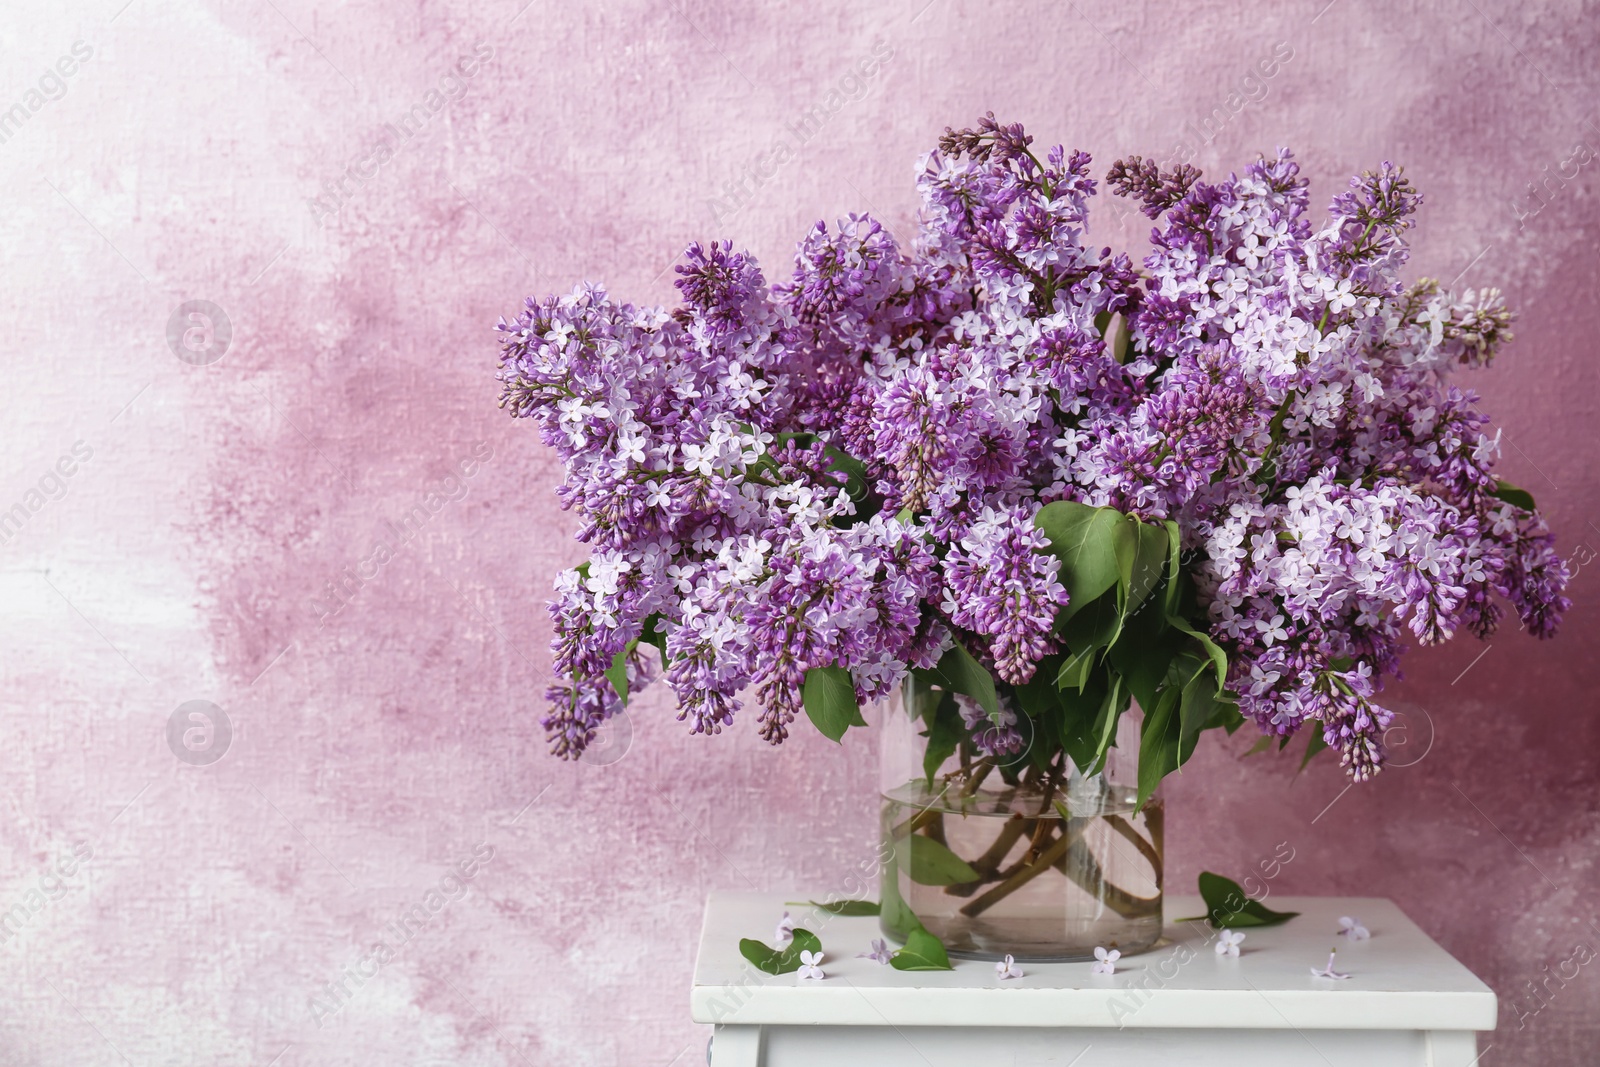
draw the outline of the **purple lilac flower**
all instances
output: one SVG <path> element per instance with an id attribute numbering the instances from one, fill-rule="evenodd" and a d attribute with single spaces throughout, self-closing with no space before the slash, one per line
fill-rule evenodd
<path id="1" fill-rule="evenodd" d="M 1060 564 L 1048 551 L 1049 541 L 1033 523 L 1031 512 L 1021 507 L 1002 510 L 985 509 L 943 560 L 943 609 L 954 626 L 993 639 L 989 647 L 996 675 L 1013 684 L 1023 684 L 1032 678 L 1038 661 L 1058 647 L 1050 634 L 1057 613 L 1068 601 L 1067 592 L 1056 575 Z"/>
<path id="2" fill-rule="evenodd" d="M 1016 711 L 1002 704 L 992 718 L 977 701 L 959 693 L 955 698 L 958 710 L 978 752 L 986 756 L 1009 756 L 1021 752 L 1026 743 L 1018 725 L 1019 721 Z"/>
<path id="3" fill-rule="evenodd" d="M 677 274 L 684 305 L 672 311 L 616 302 L 598 285 L 535 301 L 500 326 L 502 406 L 533 421 L 567 466 L 561 494 L 594 558 L 556 580 L 554 670 L 545 725 L 555 754 L 575 758 L 622 702 L 604 673 L 623 652 L 631 691 L 650 682 L 657 652 L 638 646 L 647 621 L 665 636 L 665 677 L 689 731 L 715 735 L 741 715 L 740 692 L 753 689 L 760 733 L 777 744 L 801 710 L 804 674 L 817 666 L 848 669 L 862 701 L 886 697 L 911 666 L 930 667 L 957 640 L 1009 684 L 1022 684 L 1057 646 L 1050 627 L 1067 594 L 1032 518 L 1045 503 L 1065 499 L 1177 522 L 1200 606 L 1229 661 L 1228 685 L 1243 712 L 1270 735 L 1318 728 L 1357 780 L 1380 769 L 1389 713 L 1378 700 L 1407 643 L 1493 633 L 1507 604 L 1534 635 L 1551 636 L 1566 609 L 1569 575 L 1542 516 L 1507 498 L 1493 472 L 1501 439 L 1451 373 L 1486 364 L 1511 337 L 1510 316 L 1494 289 L 1453 293 L 1433 280 L 1405 281 L 1406 235 L 1422 199 L 1391 164 L 1355 178 L 1319 221 L 1297 164 L 1286 150 L 1214 181 L 1130 156 L 1106 174 L 1112 192 L 1135 198 L 1155 226 L 1144 264 L 1085 242 L 1096 185 L 1086 153 L 1036 146 L 1024 129 L 987 116 L 973 129 L 948 132 L 920 166 L 921 227 L 906 247 L 866 214 L 814 227 L 799 245 L 791 278 L 770 288 L 753 257 L 726 242 L 691 246 Z M 1021 746 L 1019 726 L 962 710 L 984 752 Z M 870 497 L 850 494 L 838 452 L 864 466 Z"/>

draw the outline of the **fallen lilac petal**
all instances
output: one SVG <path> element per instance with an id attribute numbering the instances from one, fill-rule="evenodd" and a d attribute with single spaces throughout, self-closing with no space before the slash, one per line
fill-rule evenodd
<path id="1" fill-rule="evenodd" d="M 1340 972 L 1335 969 L 1335 962 L 1336 952 L 1331 952 L 1326 967 L 1320 970 L 1314 967 L 1309 968 L 1313 976 L 1335 980 L 1345 980 L 1352 976 L 1348 973 Z"/>

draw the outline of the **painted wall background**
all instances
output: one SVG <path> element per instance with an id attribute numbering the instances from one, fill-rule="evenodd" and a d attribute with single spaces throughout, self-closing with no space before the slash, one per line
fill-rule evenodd
<path id="1" fill-rule="evenodd" d="M 565 766 L 547 758 L 537 720 L 550 634 L 543 606 L 552 573 L 583 558 L 552 492 L 559 475 L 532 430 L 497 411 L 492 324 L 524 297 L 595 277 L 632 300 L 669 300 L 672 258 L 690 239 L 728 236 L 784 275 L 793 243 L 813 220 L 868 209 L 905 234 L 914 219 L 913 163 L 943 129 L 991 110 L 1108 162 L 1129 151 L 1166 156 L 1186 137 L 1212 174 L 1282 143 L 1296 147 L 1320 199 L 1386 157 L 1403 163 L 1428 198 L 1415 244 L 1415 272 L 1506 288 L 1522 315 L 1510 353 L 1473 381 L 1506 433 L 1505 476 L 1535 491 L 1576 564 L 1599 548 L 1596 170 L 1570 163 L 1579 142 L 1600 149 L 1600 11 L 1576 0 L 1496 0 L 1022 4 L 908 0 L 879 4 L 612 3 L 251 0 L 29 2 L 0 18 L 0 113 L 6 358 L 0 508 L 27 510 L 0 546 L 0 1064 L 691 1064 L 707 1034 L 687 1021 L 686 991 L 702 897 L 713 886 L 830 889 L 872 846 L 876 757 L 853 737 L 843 753 L 806 732 L 771 752 L 745 727 L 711 740 L 687 736 L 660 692 L 641 698 L 601 762 Z M 1484 1064 L 1588 1065 L 1600 1043 L 1600 964 L 1535 999 L 1529 989 L 1584 945 L 1600 950 L 1596 564 L 1579 570 L 1565 633 L 1550 644 L 1509 633 L 1413 654 L 1400 692 L 1411 762 L 1348 794 L 1332 760 L 1295 779 L 1290 758 L 1240 757 L 1249 739 L 1208 745 L 1172 788 L 1172 885 L 1189 886 L 1202 865 L 1243 876 L 1287 842 L 1295 852 L 1271 890 L 1389 895 L 1501 993 L 1502 1019 Z M 391 960 L 369 954 L 412 907 L 440 905 Z M 180 319 L 174 347 L 168 321 L 191 299 L 222 309 L 232 336 Z M 223 709 L 232 737 L 190 735 L 205 723 L 174 712 L 196 699 Z M 1095 226 L 1107 243 L 1140 239 L 1145 221 L 1110 211 Z M 387 160 L 370 161 L 382 128 L 422 108 Z M 326 983 L 370 971 L 340 1004 Z M 794 157 L 774 170 L 763 161 L 781 139 Z M 1253 67 L 1288 50 L 1271 79 Z M 871 78 L 849 75 L 877 50 Z"/>

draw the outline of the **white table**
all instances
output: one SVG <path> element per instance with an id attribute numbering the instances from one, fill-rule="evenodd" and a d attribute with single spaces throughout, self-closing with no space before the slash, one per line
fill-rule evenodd
<path id="1" fill-rule="evenodd" d="M 1204 911 L 1198 898 L 1168 897 L 1166 934 L 1155 950 L 1119 961 L 1115 976 L 1092 976 L 1089 963 L 1023 964 L 1026 977 L 1000 982 L 990 961 L 957 961 L 950 972 L 902 972 L 856 956 L 881 935 L 874 917 L 837 917 L 783 903 L 802 894 L 715 893 L 708 902 L 691 995 L 693 1020 L 713 1024 L 712 1067 L 810 1067 L 868 1064 L 890 1067 L 1150 1067 L 1181 1064 L 1185 1067 L 1470 1067 L 1478 1061 L 1476 1031 L 1495 1028 L 1496 995 L 1386 899 L 1270 897 L 1269 907 L 1302 913 L 1279 927 L 1249 930 L 1238 959 L 1216 955 L 1208 926 L 1170 921 Z M 737 951 L 741 936 L 772 943 L 775 925 L 784 910 L 823 941 L 827 979 L 802 982 L 795 973 L 772 977 L 751 967 Z M 1336 935 L 1340 915 L 1354 915 L 1372 932 L 1371 940 L 1351 943 Z M 1353 976 L 1341 982 L 1312 977 L 1337 944 L 1337 968 Z"/>

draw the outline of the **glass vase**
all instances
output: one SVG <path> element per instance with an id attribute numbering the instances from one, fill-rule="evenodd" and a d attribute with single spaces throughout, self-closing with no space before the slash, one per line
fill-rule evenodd
<path id="1" fill-rule="evenodd" d="M 948 701 L 950 695 L 909 680 L 905 688 L 885 703 L 881 736 L 882 930 L 900 943 L 918 923 L 940 939 L 952 956 L 989 959 L 1009 954 L 1020 960 L 1049 961 L 1089 959 L 1098 945 L 1130 955 L 1155 945 L 1162 929 L 1163 808 L 1157 796 L 1138 809 L 1136 788 L 1116 782 L 1115 749 L 1101 774 L 1084 775 L 1056 745 L 1050 757 L 1033 749 L 1044 744 L 1008 687 L 1000 687 L 1001 714 L 1010 713 L 1023 740 L 1015 751 L 985 756 L 968 733 L 949 757 L 929 756 L 933 701 Z"/>

